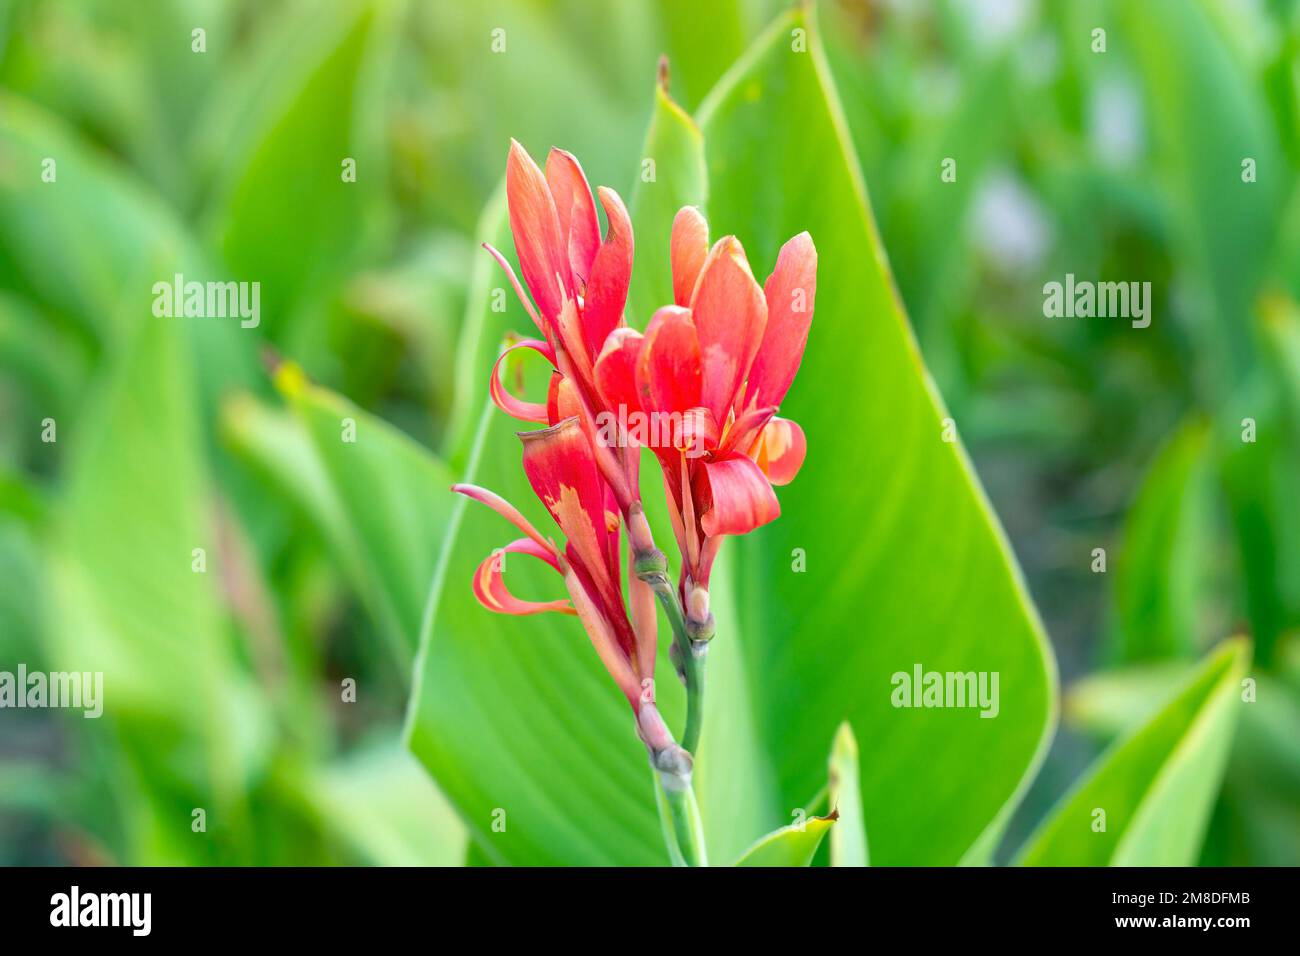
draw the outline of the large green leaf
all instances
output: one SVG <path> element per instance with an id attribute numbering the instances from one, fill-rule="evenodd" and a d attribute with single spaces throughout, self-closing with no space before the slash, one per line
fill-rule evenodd
<path id="1" fill-rule="evenodd" d="M 1231 745 L 1239 708 L 1243 707 L 1241 682 L 1249 662 L 1249 644 L 1238 638 L 1221 645 L 1156 714 L 1101 756 L 1085 779 L 1066 795 L 1028 842 L 1018 861 L 1026 865 L 1191 865 L 1195 861 Z"/>
<path id="2" fill-rule="evenodd" d="M 700 111 L 709 169 L 709 217 L 713 232 L 738 234 L 759 277 L 770 271 L 780 244 L 803 229 L 811 232 L 820 254 L 816 313 L 803 365 L 782 412 L 804 425 L 809 457 L 795 483 L 781 490 L 781 520 L 735 543 L 738 619 L 720 621 L 715 645 L 733 641 L 741 646 L 751 703 L 776 780 L 778 805 L 797 808 L 825 779 L 824 742 L 848 718 L 861 748 L 863 809 L 876 863 L 942 864 L 986 859 L 1019 792 L 1041 758 L 1054 708 L 1054 673 L 1050 653 L 1006 542 L 959 444 L 942 440 L 943 406 L 926 374 L 891 279 L 813 23 L 795 11 L 780 19 L 721 83 Z M 926 670 L 999 673 L 1001 710 L 995 719 L 980 719 L 974 710 L 894 708 L 890 703 L 891 675 L 920 663 Z M 799 30 L 807 30 L 807 52 L 798 52 Z"/>

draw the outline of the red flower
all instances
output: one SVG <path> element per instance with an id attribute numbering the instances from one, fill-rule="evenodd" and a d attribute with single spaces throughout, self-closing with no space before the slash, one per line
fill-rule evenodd
<path id="1" fill-rule="evenodd" d="M 743 534 L 778 517 L 781 510 L 771 486 L 789 483 L 800 468 L 807 448 L 804 435 L 797 423 L 774 416 L 800 365 L 814 310 L 817 253 L 807 232 L 792 237 L 781 249 L 774 271 L 761 289 L 755 281 L 739 240 L 729 235 L 708 248 L 707 224 L 696 208 L 684 207 L 674 220 L 670 249 L 675 304 L 657 310 L 643 336 L 627 331 L 609 340 L 595 364 L 595 381 L 606 401 L 620 401 L 641 412 L 681 421 L 672 446 L 654 446 L 664 473 L 676 533 L 691 584 L 705 588 L 721 536 Z"/>

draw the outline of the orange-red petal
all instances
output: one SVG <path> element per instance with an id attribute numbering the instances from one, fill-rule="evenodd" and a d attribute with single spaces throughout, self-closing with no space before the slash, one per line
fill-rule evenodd
<path id="1" fill-rule="evenodd" d="M 621 324 L 627 299 L 634 254 L 634 243 L 631 221 L 623 202 L 616 192 L 601 186 L 598 191 L 608 222 L 607 232 L 593 263 L 583 306 L 583 333 L 590 357 L 595 358 L 611 331 Z"/>
<path id="2" fill-rule="evenodd" d="M 685 307 L 690 305 L 694 289 L 701 269 L 708 254 L 708 227 L 707 222 L 696 207 L 686 206 L 680 209 L 674 219 L 671 232 L 670 258 L 675 304 Z"/>
<path id="3" fill-rule="evenodd" d="M 528 615 L 551 611 L 569 614 L 577 613 L 570 601 L 564 598 L 545 602 L 530 601 L 515 597 L 505 585 L 506 554 L 526 554 L 543 560 L 558 572 L 562 573 L 557 560 L 550 550 L 541 547 L 527 537 L 512 542 L 492 553 L 476 569 L 473 584 L 473 594 L 485 608 L 494 612 L 515 615 Z"/>
<path id="4" fill-rule="evenodd" d="M 700 342 L 689 310 L 676 306 L 665 306 L 656 311 L 648 326 L 636 373 L 636 382 L 641 408 L 647 412 L 682 413 L 701 404 L 702 376 Z"/>
<path id="5" fill-rule="evenodd" d="M 554 147 L 547 156 L 545 175 L 555 205 L 562 239 L 575 285 L 579 283 L 586 284 L 591 273 L 592 264 L 600 244 L 599 225 L 590 186 L 576 158 L 569 152 Z"/>
<path id="6" fill-rule="evenodd" d="M 809 233 L 803 232 L 786 242 L 780 251 L 776 265 L 764 288 L 767 311 L 767 322 L 761 345 L 749 373 L 745 405 L 780 405 L 798 370 L 805 348 L 813 315 L 816 286 L 817 253 Z"/>
<path id="7" fill-rule="evenodd" d="M 507 165 L 507 196 L 511 229 L 524 280 L 545 321 L 554 321 L 560 310 L 565 290 L 561 285 L 561 279 L 567 280 L 571 272 L 554 201 L 546 178 L 526 151 L 518 142 L 512 140 Z"/>
<path id="8" fill-rule="evenodd" d="M 806 438 L 801 427 L 794 421 L 773 417 L 759 434 L 750 455 L 772 484 L 778 486 L 789 484 L 798 473 L 806 456 Z"/>
<path id="9" fill-rule="evenodd" d="M 617 415 L 621 406 L 626 416 L 640 411 L 641 406 L 636 387 L 636 368 L 645 341 L 641 333 L 628 327 L 620 327 L 610 333 L 603 346 L 594 367 L 595 384 L 600 398 L 606 409 Z"/>
<path id="10" fill-rule="evenodd" d="M 742 247 L 734 236 L 721 238 L 710 252 L 704 265 L 693 295 L 691 313 L 698 336 L 703 375 L 700 404 L 709 408 L 720 426 L 724 425 L 764 334 L 767 310 L 762 291 L 752 275 Z"/>
<path id="11" fill-rule="evenodd" d="M 780 513 L 779 504 L 767 478 L 751 458 L 741 455 L 733 455 L 714 461 L 705 462 L 696 475 L 695 498 L 701 511 L 700 524 L 705 534 L 711 537 L 727 534 L 744 534 L 777 518 Z"/>

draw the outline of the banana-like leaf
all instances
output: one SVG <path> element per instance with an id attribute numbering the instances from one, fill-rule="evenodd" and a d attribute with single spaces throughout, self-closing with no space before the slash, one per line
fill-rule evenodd
<path id="1" fill-rule="evenodd" d="M 1104 753 L 1087 775 L 1049 815 L 1023 849 L 1018 862 L 1024 865 L 1113 865 L 1188 866 L 1196 861 L 1230 748 L 1240 708 L 1252 705 L 1243 700 L 1242 681 L 1249 663 L 1249 644 L 1243 639 L 1233 639 L 1216 649 L 1159 712 Z"/>
<path id="2" fill-rule="evenodd" d="M 798 10 L 780 19 L 722 81 L 700 111 L 710 178 L 708 212 L 714 234 L 736 233 L 758 278 L 766 277 L 784 240 L 807 229 L 820 251 L 816 308 L 804 361 L 781 413 L 800 422 L 808 437 L 808 458 L 798 478 L 779 492 L 783 516 L 757 532 L 723 546 L 736 553 L 736 620 L 720 621 L 716 643 L 739 643 L 766 758 L 776 775 L 778 806 L 795 807 L 823 784 L 825 760 L 807 740 L 828 740 L 847 717 L 861 749 L 864 818 L 872 821 L 872 857 L 880 864 L 986 861 L 1008 813 L 1042 756 L 1056 701 L 1051 654 L 1009 548 L 958 441 L 943 440 L 945 411 L 925 371 L 894 287 L 813 20 Z M 998 675 L 1001 690 L 998 716 L 982 720 L 975 709 L 902 708 L 890 701 L 894 674 L 926 671 Z"/>
<path id="3" fill-rule="evenodd" d="M 733 865 L 740 867 L 805 867 L 811 865 L 814 856 L 824 837 L 837 825 L 835 815 L 825 817 L 814 817 L 799 824 L 792 824 L 767 834 L 752 845 Z"/>

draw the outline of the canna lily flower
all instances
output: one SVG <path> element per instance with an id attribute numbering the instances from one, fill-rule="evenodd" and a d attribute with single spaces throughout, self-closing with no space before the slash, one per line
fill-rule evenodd
<path id="1" fill-rule="evenodd" d="M 620 402 L 644 414 L 665 416 L 681 422 L 674 444 L 653 447 L 662 467 L 675 531 L 684 561 L 682 589 L 690 616 L 700 624 L 707 615 L 707 584 L 722 536 L 744 534 L 779 517 L 780 508 L 772 486 L 788 484 L 798 472 L 806 452 L 806 439 L 797 422 L 775 417 L 802 360 L 814 309 L 817 254 L 807 232 L 792 237 L 780 250 L 776 266 L 762 288 L 754 279 L 740 241 L 728 235 L 709 247 L 707 223 L 695 207 L 684 207 L 674 219 L 670 250 L 675 304 L 657 310 L 643 335 L 627 329 L 609 337 L 593 368 L 597 389 L 606 403 Z M 699 601 L 690 599 L 694 589 L 704 590 Z"/>
<path id="2" fill-rule="evenodd" d="M 676 753 L 676 747 L 655 706 L 652 683 L 656 649 L 656 633 L 634 630 L 625 609 L 620 569 L 620 519 L 611 489 L 597 470 L 592 448 L 575 415 L 544 429 L 519 433 L 523 446 L 523 466 L 529 483 L 566 538 L 563 549 L 542 534 L 513 505 L 491 491 L 471 484 L 456 484 L 452 490 L 489 506 L 525 535 L 503 546 L 481 563 L 474 574 L 473 591 L 480 603 L 489 610 L 515 616 L 551 612 L 576 615 L 609 673 L 632 706 L 642 738 L 654 754 Z M 548 601 L 528 601 L 512 595 L 504 581 L 505 554 L 527 555 L 544 562 L 562 578 L 569 596 Z"/>
<path id="3" fill-rule="evenodd" d="M 608 340 L 616 338 L 625 327 L 624 309 L 628 295 L 634 248 L 631 222 L 623 202 L 614 190 L 601 186 L 597 192 L 609 226 L 602 240 L 592 191 L 577 159 L 565 150 L 551 149 L 544 173 L 519 143 L 512 140 L 507 162 L 506 184 L 511 229 L 523 276 L 536 308 L 532 304 L 506 258 L 489 245 L 485 246 L 506 273 L 514 290 L 543 337 L 523 340 L 503 350 L 490 374 L 490 395 L 497 406 L 519 420 L 554 426 L 568 417 L 576 417 L 591 446 L 597 469 L 610 489 L 629 534 L 629 568 L 635 567 L 636 556 L 655 552 L 653 539 L 639 500 L 639 450 L 629 443 L 613 449 L 596 438 L 596 417 L 601 412 L 608 412 L 594 383 L 594 361 Z M 526 401 L 510 393 L 501 382 L 501 364 L 516 349 L 530 349 L 546 358 L 553 370 L 546 404 Z M 643 643 L 653 647 L 658 626 L 651 589 L 633 573 L 629 575 L 628 589 L 635 628 Z"/>
<path id="4" fill-rule="evenodd" d="M 625 326 L 624 309 L 628 295 L 634 248 L 631 223 L 624 203 L 614 190 L 601 186 L 597 192 L 609 225 L 602 240 L 591 188 L 576 158 L 566 151 L 552 148 L 543 173 L 520 144 L 512 140 L 507 165 L 507 196 L 511 229 L 529 299 L 506 258 L 490 245 L 486 247 L 506 273 L 511 284 L 543 338 L 521 340 L 503 351 L 491 373 L 490 394 L 499 408 L 520 420 L 553 425 L 557 392 L 562 378 L 567 383 L 564 398 L 569 410 L 576 413 L 589 436 L 593 435 L 596 415 L 605 409 L 594 383 L 594 363 L 611 334 Z M 549 403 L 528 402 L 510 393 L 500 381 L 501 363 L 516 349 L 529 349 L 545 357 L 554 369 Z M 596 460 L 625 515 L 638 498 L 633 454 L 592 441 Z"/>

